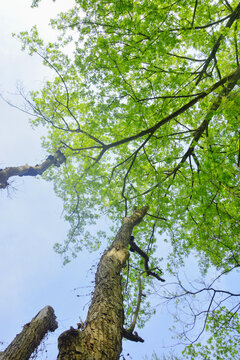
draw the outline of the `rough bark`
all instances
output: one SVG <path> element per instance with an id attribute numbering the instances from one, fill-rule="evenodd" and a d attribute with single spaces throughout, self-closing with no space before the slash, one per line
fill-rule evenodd
<path id="1" fill-rule="evenodd" d="M 54 165 L 58 167 L 63 163 L 67 160 L 66 159 L 63 153 L 59 150 L 57 150 L 54 155 L 47 156 L 49 157 L 39 165 L 38 164 L 34 166 L 30 166 L 27 164 L 22 166 L 14 167 L 8 167 L 4 169 L 0 169 L 0 189 L 4 189 L 9 185 L 8 180 L 10 177 L 15 176 L 34 176 L 43 174 L 50 166 Z"/>
<path id="2" fill-rule="evenodd" d="M 0 360 L 28 360 L 31 355 L 38 346 L 48 331 L 54 331 L 58 326 L 54 312 L 53 308 L 49 306 L 46 306 L 32 319 L 30 323 L 25 324 L 21 333 L 19 333 L 11 343 L 0 356 Z"/>
<path id="3" fill-rule="evenodd" d="M 58 340 L 59 353 L 58 360 L 118 360 L 122 349 L 123 322 L 124 318 L 123 303 L 121 281 L 121 269 L 125 264 L 129 256 L 128 246 L 133 228 L 143 219 L 149 207 L 144 207 L 139 210 L 136 210 L 132 216 L 123 219 L 123 223 L 117 234 L 115 239 L 109 249 L 105 251 L 100 260 L 95 277 L 95 288 L 91 304 L 88 313 L 86 321 L 82 329 L 71 329 L 61 334 Z"/>

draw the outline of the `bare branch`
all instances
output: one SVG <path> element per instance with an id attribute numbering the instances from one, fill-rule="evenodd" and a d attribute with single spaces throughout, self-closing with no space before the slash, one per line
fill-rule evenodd
<path id="1" fill-rule="evenodd" d="M 145 270 L 147 275 L 150 276 L 150 275 L 154 277 L 162 282 L 165 282 L 165 280 L 159 276 L 159 275 L 154 272 L 150 270 L 148 265 L 149 259 L 148 255 L 142 250 L 138 247 L 134 241 L 134 237 L 132 235 L 130 238 L 130 242 L 129 242 L 131 247 L 130 250 L 132 251 L 136 251 L 140 256 L 144 258 L 144 264 Z M 162 272 L 159 268 L 158 270 L 162 273 Z"/>
<path id="2" fill-rule="evenodd" d="M 53 165 L 59 167 L 61 164 L 66 162 L 66 159 L 63 153 L 58 149 L 54 155 L 49 155 L 48 158 L 39 165 L 38 164 L 34 166 L 30 166 L 27 164 L 22 166 L 14 167 L 8 167 L 4 169 L 0 169 L 0 189 L 4 189 L 9 185 L 8 180 L 10 177 L 15 176 L 31 176 L 42 175 L 49 167 Z"/>

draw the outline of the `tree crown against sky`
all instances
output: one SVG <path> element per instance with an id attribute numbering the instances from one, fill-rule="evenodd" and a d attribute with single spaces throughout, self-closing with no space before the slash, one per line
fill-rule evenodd
<path id="1" fill-rule="evenodd" d="M 193 249 L 199 253 L 199 262 L 204 273 L 211 264 L 223 271 L 228 271 L 239 266 L 239 169 L 240 162 L 239 123 L 239 26 L 240 4 L 236 1 L 196 1 L 158 2 L 160 1 L 76 1 L 76 6 L 67 13 L 60 14 L 57 20 L 52 20 L 52 26 L 58 29 L 60 35 L 57 43 L 44 44 L 39 37 L 35 27 L 30 34 L 22 33 L 23 47 L 43 58 L 43 62 L 53 70 L 56 79 L 47 82 L 42 89 L 31 94 L 31 99 L 26 99 L 34 116 L 33 124 L 45 124 L 49 131 L 42 143 L 50 154 L 60 147 L 67 160 L 64 166 L 49 171 L 46 177 L 54 182 L 56 192 L 64 201 L 66 219 L 72 225 L 65 245 L 56 245 L 56 250 L 61 253 L 68 251 L 74 255 L 85 245 L 92 249 L 98 248 L 102 233 L 92 236 L 89 225 L 94 223 L 101 214 L 107 215 L 116 222 L 133 207 L 150 204 L 147 220 L 135 231 L 137 242 L 149 255 L 153 255 L 156 248 L 156 233 L 167 233 L 171 240 L 173 251 L 168 266 L 173 270 Z M 141 267 L 140 261 L 135 255 L 134 266 Z M 158 259 L 153 259 L 152 267 L 158 265 Z M 132 278 L 137 275 L 131 268 Z"/>

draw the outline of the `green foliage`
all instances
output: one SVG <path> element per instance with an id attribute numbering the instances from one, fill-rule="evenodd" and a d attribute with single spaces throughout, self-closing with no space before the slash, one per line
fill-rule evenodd
<path id="1" fill-rule="evenodd" d="M 240 328 L 239 315 L 235 312 L 231 312 L 224 307 L 223 307 L 211 314 L 208 320 L 206 329 L 213 334 L 209 338 L 206 345 L 202 345 L 199 343 L 193 345 L 189 345 L 184 351 L 187 359 L 205 359 L 203 360 L 212 359 L 226 359 L 233 360 L 238 358 L 240 349 L 239 344 Z"/>
<path id="2" fill-rule="evenodd" d="M 50 154 L 60 146 L 67 159 L 66 166 L 49 170 L 45 178 L 54 182 L 56 194 L 64 200 L 65 219 L 72 225 L 65 244 L 55 246 L 57 252 L 66 254 L 65 262 L 69 261 L 68 249 L 73 257 L 84 246 L 94 250 L 101 242 L 100 236 L 90 236 L 89 225 L 93 224 L 102 216 L 107 216 L 113 221 L 115 230 L 123 215 L 128 215 L 133 206 L 151 205 L 147 218 L 136 230 L 138 244 L 152 256 L 156 247 L 155 232 L 168 234 L 171 238 L 173 251 L 168 264 L 170 270 L 176 268 L 192 250 L 197 251 L 203 274 L 211 264 L 220 270 L 228 271 L 239 264 L 240 201 L 239 182 L 240 151 L 239 132 L 239 53 L 238 34 L 240 6 L 237 1 L 191 1 L 181 0 L 174 2 L 154 0 L 121 1 L 77 0 L 75 7 L 51 22 L 52 26 L 60 31 L 58 42 L 46 44 L 39 38 L 36 27 L 30 34 L 20 33 L 24 48 L 42 57 L 44 64 L 53 70 L 55 78 L 44 85 L 42 89 L 31 93 L 30 107 L 35 117 L 32 123 L 36 126 L 42 124 L 48 128 L 48 135 L 43 141 L 43 145 Z M 133 287 L 129 289 L 130 293 L 136 293 L 135 275 L 143 268 L 139 259 L 133 258 L 134 263 L 130 275 Z M 153 266 L 159 261 L 154 259 Z"/>

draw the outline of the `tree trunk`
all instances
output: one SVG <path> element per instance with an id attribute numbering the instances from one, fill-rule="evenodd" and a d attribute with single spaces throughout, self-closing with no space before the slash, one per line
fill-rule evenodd
<path id="1" fill-rule="evenodd" d="M 95 288 L 91 304 L 88 313 L 86 321 L 82 329 L 71 329 L 61 334 L 58 340 L 59 353 L 58 360 L 118 360 L 122 349 L 122 338 L 124 317 L 121 281 L 121 270 L 129 256 L 128 246 L 133 228 L 140 222 L 147 212 L 148 207 L 144 207 L 135 211 L 132 216 L 123 219 L 123 223 L 117 234 L 115 239 L 109 249 L 105 251 L 100 260 L 95 277 Z"/>
<path id="2" fill-rule="evenodd" d="M 38 346 L 48 331 L 54 331 L 58 326 L 54 312 L 53 308 L 49 306 L 46 306 L 33 318 L 31 322 L 24 325 L 22 332 L 18 334 L 8 347 L 0 355 L 0 360 L 28 360 L 31 355 Z"/>

